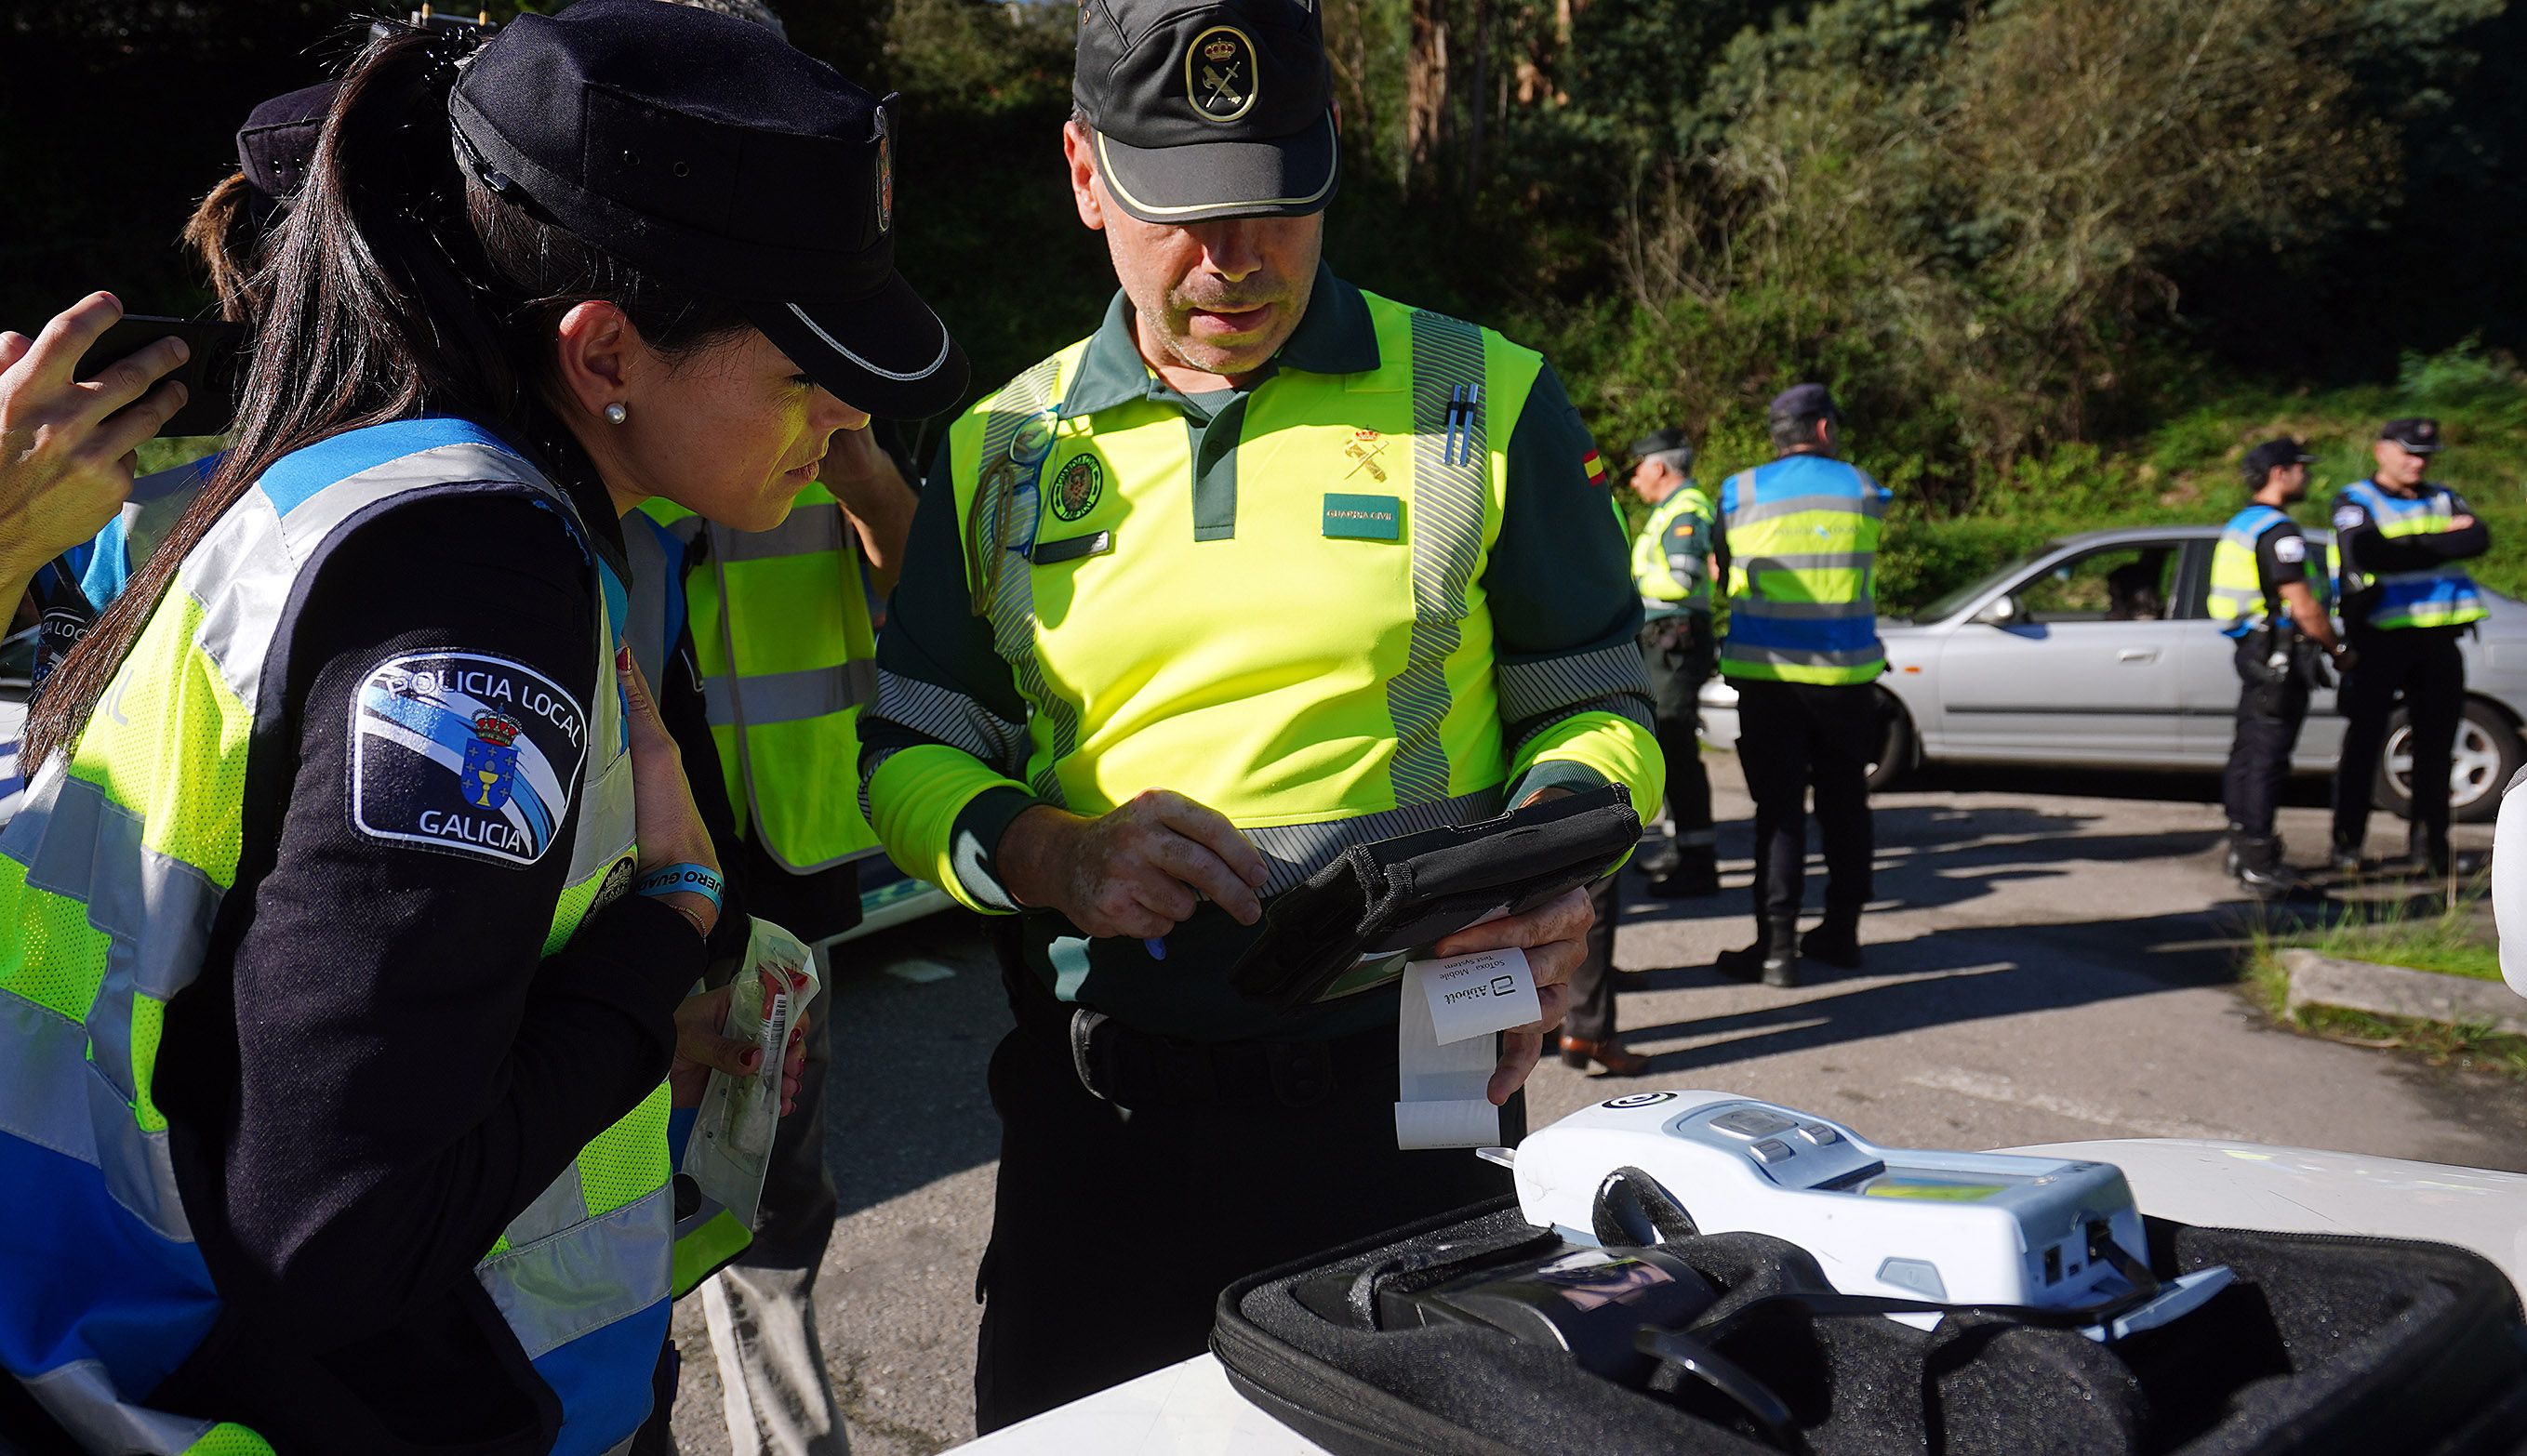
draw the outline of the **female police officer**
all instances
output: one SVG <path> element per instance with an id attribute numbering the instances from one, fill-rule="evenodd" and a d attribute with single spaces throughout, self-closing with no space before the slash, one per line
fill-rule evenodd
<path id="1" fill-rule="evenodd" d="M 310 181 L 282 232 L 235 448 L 166 544 L 60 670 L 31 726 L 29 802 L 0 842 L 0 1176 L 11 1232 L 0 1248 L 0 1359 L 46 1416 L 86 1446 L 112 1450 L 609 1451 L 629 1438 L 649 1407 L 670 1272 L 665 1126 L 673 1011 L 700 970 L 713 902 L 646 879 L 707 882 L 710 853 L 671 749 L 631 674 L 616 677 L 621 512 L 655 494 L 747 529 L 776 524 L 856 404 L 922 414 L 961 386 L 962 361 L 893 271 L 885 106 L 751 25 L 647 0 L 585 0 L 556 19 L 525 17 L 466 61 L 424 34 L 375 43 L 346 75 Z"/>

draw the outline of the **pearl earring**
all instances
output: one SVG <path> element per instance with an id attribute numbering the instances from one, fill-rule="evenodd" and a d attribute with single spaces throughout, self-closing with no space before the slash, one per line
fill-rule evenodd
<path id="1" fill-rule="evenodd" d="M 622 426 L 628 419 L 628 407 L 620 401 L 607 403 L 601 412 L 608 423 L 615 426 Z"/>

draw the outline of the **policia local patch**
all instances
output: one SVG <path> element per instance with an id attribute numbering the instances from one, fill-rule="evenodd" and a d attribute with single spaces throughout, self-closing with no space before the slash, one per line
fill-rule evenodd
<path id="1" fill-rule="evenodd" d="M 457 651 L 401 655 L 379 664 L 367 677 L 353 709 L 352 821 L 359 830 L 371 836 L 520 865 L 536 864 L 553 844 L 587 756 L 587 713 L 569 692 L 539 673 L 504 658 Z"/>

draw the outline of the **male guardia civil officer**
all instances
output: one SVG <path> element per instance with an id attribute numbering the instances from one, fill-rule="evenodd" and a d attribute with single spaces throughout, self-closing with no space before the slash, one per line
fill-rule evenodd
<path id="1" fill-rule="evenodd" d="M 1634 441 L 1628 486 L 1654 510 L 1632 543 L 1631 571 L 1645 612 L 1641 645 L 1654 699 L 1673 834 L 1674 857 L 1649 882 L 1650 893 L 1670 898 L 1709 895 L 1719 891 L 1708 778 L 1699 750 L 1698 692 L 1713 672 L 1716 644 L 1712 623 L 1709 564 L 1715 526 L 1714 503 L 1690 477 L 1694 450 L 1682 429 L 1665 428 Z"/>
<path id="2" fill-rule="evenodd" d="M 2297 439 L 2285 436 L 2266 441 L 2247 453 L 2242 467 L 2253 499 L 2224 527 L 2212 558 L 2208 613 L 2237 644 L 2236 663 L 2242 685 L 2233 744 L 2224 778 L 2224 799 L 2230 824 L 2232 868 L 2243 888 L 2258 895 L 2288 894 L 2301 883 L 2283 862 L 2274 825 L 2276 802 L 2307 712 L 2309 692 L 2323 658 L 2340 657 L 2342 649 L 2327 613 L 2327 585 L 2322 568 L 2310 575 L 2306 540 L 2287 512 L 2306 495 L 2309 456 Z"/>
<path id="3" fill-rule="evenodd" d="M 2346 726 L 2334 790 L 2332 867 L 2350 874 L 2360 871 L 2375 768 L 2395 704 L 2401 698 L 2412 726 L 2411 808 L 2407 854 L 2389 869 L 2445 876 L 2450 870 L 2448 775 L 2465 688 L 2458 636 L 2487 614 L 2475 584 L 2460 563 L 2488 550 L 2489 531 L 2453 490 L 2423 478 L 2430 459 L 2444 444 L 2437 420 L 2410 417 L 2389 422 L 2373 448 L 2376 471 L 2335 496 L 2332 517 L 2341 571 L 2340 611 L 2350 655 L 2337 701 Z"/>
<path id="4" fill-rule="evenodd" d="M 1800 955 L 1852 969 L 1862 964 L 1857 923 L 1870 893 L 1874 847 L 1865 777 L 1880 737 L 1874 680 L 1885 669 L 1874 600 L 1874 558 L 1888 491 L 1867 474 L 1839 460 L 1841 416 L 1825 385 L 1805 382 L 1777 395 L 1768 413 L 1777 461 L 1731 477 L 1722 487 L 1712 558 L 1728 594 L 1729 622 L 1719 670 L 1739 694 L 1739 759 L 1755 805 L 1755 943 L 1723 953 L 1714 964 L 1721 973 L 1777 986 L 1795 985 Z M 1797 929 L 1804 887 L 1806 793 L 1813 786 L 1828 877 L 1823 923 L 1802 938 Z"/>
<path id="5" fill-rule="evenodd" d="M 923 497 L 880 655 L 879 704 L 864 725 L 862 763 L 871 821 L 895 860 L 1002 921 L 1004 966 L 1018 1020 L 990 1072 L 1004 1134 L 977 1371 L 978 1426 L 996 1427 L 1205 1349 L 1218 1290 L 1239 1275 L 1506 1189 L 1506 1180 L 1465 1151 L 1397 1151 L 1397 989 L 1390 985 L 1283 1017 L 1240 996 L 1226 978 L 1263 906 L 1350 845 L 1486 815 L 1543 793 L 1620 781 L 1652 804 L 1661 784 L 1622 533 L 1592 474 L 1593 445 L 1543 361 L 1487 329 L 1363 293 L 1320 265 L 1321 211 L 1336 188 L 1336 143 L 1318 15 L 1303 0 L 1231 0 L 1208 7 L 1090 0 L 1081 15 L 1075 117 L 1062 137 L 1079 218 L 1105 234 L 1122 286 L 1097 332 L 1031 368 L 954 425 Z M 1576 889 L 1540 910 L 1440 942 L 1439 951 L 1522 944 L 1544 988 L 1540 1023 L 1511 1032 L 1488 1092 L 1507 1102 L 1558 1021 L 1589 915 Z"/>

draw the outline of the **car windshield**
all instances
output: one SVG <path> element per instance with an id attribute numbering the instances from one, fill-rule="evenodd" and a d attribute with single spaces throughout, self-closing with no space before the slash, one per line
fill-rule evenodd
<path id="1" fill-rule="evenodd" d="M 2054 541 L 2021 556 L 1966 585 L 1951 591 L 1917 609 L 1910 615 L 1910 620 L 1927 624 L 1945 619 L 1979 596 L 2020 572 L 2034 560 L 2059 549 L 2065 543 Z"/>

